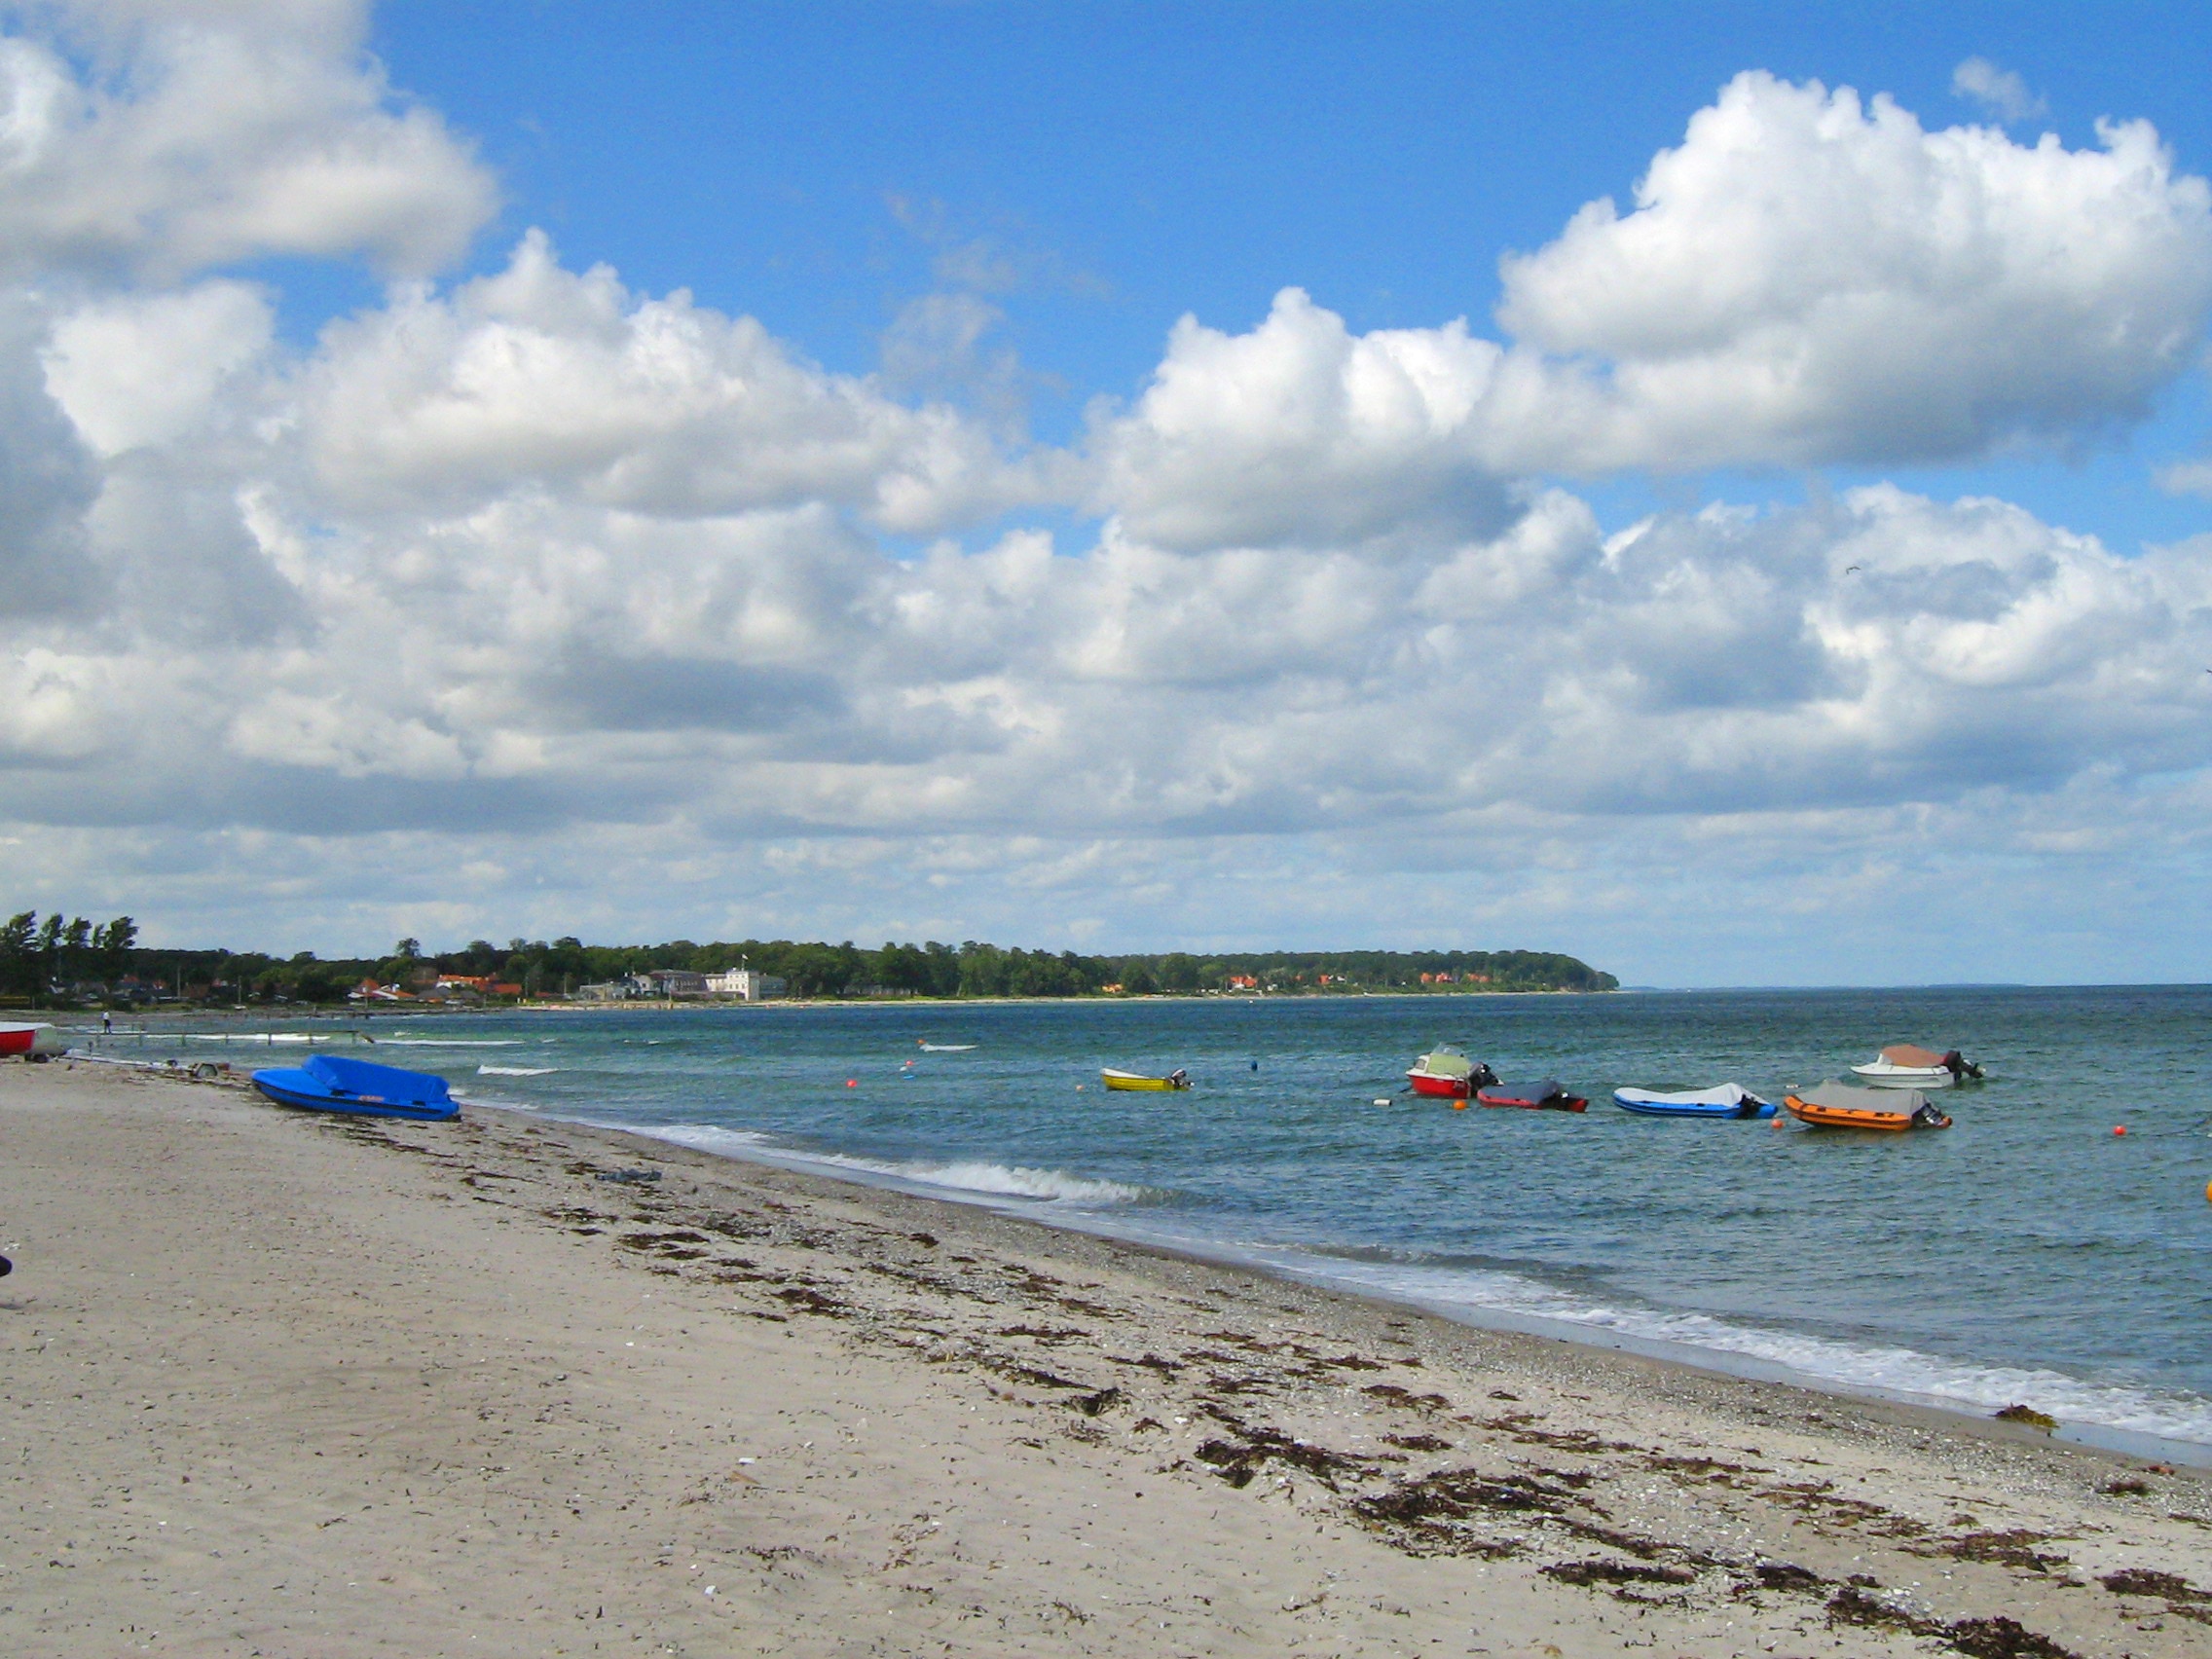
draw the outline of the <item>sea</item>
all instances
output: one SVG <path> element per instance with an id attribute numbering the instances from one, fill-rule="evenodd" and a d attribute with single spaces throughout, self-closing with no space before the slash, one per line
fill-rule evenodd
<path id="1" fill-rule="evenodd" d="M 1595 995 L 1157 999 L 1041 1003 L 807 1005 L 157 1024 L 147 1036 L 70 1034 L 91 1052 L 293 1065 L 317 1043 L 446 1076 L 464 1100 L 630 1130 L 687 1147 L 1013 1211 L 1052 1224 L 1182 1250 L 1464 1319 L 1667 1357 L 1723 1371 L 1981 1414 L 2021 1403 L 2060 1419 L 2060 1436 L 2207 1464 L 2212 1453 L 2212 986 L 1634 992 Z M 1793 1123 L 1653 1121 L 1615 1108 L 1615 1086 L 1674 1089 L 1734 1081 L 1768 1098 L 1836 1076 L 1899 1040 L 1967 1053 L 1988 1078 L 1936 1096 L 1955 1126 L 1898 1135 L 1810 1130 Z M 1406 1066 L 1438 1042 L 1452 1042 L 1509 1081 L 1557 1078 L 1591 1100 L 1587 1114 L 1453 1108 L 1405 1093 Z M 1106 1092 L 1100 1067 L 1191 1075 L 1187 1093 Z"/>

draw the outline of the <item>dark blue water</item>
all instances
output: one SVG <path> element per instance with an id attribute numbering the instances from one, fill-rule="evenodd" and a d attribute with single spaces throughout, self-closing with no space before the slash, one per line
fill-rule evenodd
<path id="1" fill-rule="evenodd" d="M 1266 999 L 909 1008 L 883 1006 L 505 1014 L 377 1022 L 380 1058 L 444 1072 L 468 1096 L 662 1134 L 738 1155 L 791 1157 L 1024 1207 L 1098 1230 L 1216 1250 L 1351 1287 L 1493 1316 L 1547 1319 L 1634 1340 L 1688 1344 L 1825 1379 L 1982 1408 L 2025 1400 L 2069 1420 L 2212 1442 L 2212 988 L 2155 988 L 1653 993 L 1601 997 Z M 1612 1087 L 1684 1088 L 1734 1080 L 1769 1097 L 1836 1075 L 1895 1040 L 1959 1049 L 1987 1065 L 1991 1080 L 1937 1096 L 1957 1126 L 1897 1137 L 1632 1117 L 1609 1104 Z M 1554 1075 L 1593 1100 L 1587 1116 L 1453 1109 L 1401 1095 L 1404 1067 L 1438 1040 L 1454 1040 L 1510 1080 Z M 1191 1071 L 1187 1094 L 1106 1093 L 1099 1066 Z M 917 1040 L 977 1045 L 968 1052 L 924 1052 Z"/>

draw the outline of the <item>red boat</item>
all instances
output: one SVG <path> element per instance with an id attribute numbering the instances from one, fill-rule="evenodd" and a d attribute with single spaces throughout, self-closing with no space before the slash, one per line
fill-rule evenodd
<path id="1" fill-rule="evenodd" d="M 1478 1088 L 1474 1096 L 1475 1102 L 1484 1107 L 1515 1108 L 1581 1113 L 1587 1111 L 1587 1098 L 1569 1095 L 1562 1085 L 1553 1079 L 1525 1085 L 1494 1085 Z"/>
<path id="2" fill-rule="evenodd" d="M 1446 1045 L 1420 1056 L 1407 1075 L 1416 1095 L 1465 1100 L 1473 1088 L 1497 1081 L 1488 1065 L 1472 1061 L 1460 1051 Z"/>
<path id="3" fill-rule="evenodd" d="M 50 1023 L 0 1023 L 0 1056 L 43 1057 L 61 1053 L 65 1047 L 57 1030 Z"/>

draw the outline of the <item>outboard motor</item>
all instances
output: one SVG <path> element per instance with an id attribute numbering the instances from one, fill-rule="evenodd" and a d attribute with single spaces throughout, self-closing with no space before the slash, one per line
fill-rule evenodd
<path id="1" fill-rule="evenodd" d="M 1944 1055 L 1941 1064 L 1952 1073 L 1954 1080 L 1980 1079 L 1984 1076 L 1983 1068 L 1977 1064 L 1966 1061 L 1958 1050 L 1952 1050 Z"/>

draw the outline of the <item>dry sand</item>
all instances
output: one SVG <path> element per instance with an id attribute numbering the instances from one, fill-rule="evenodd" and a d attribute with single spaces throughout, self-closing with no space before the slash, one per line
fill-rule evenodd
<path id="1" fill-rule="evenodd" d="M 743 1165 L 616 1134 L 471 1110 L 457 1125 L 355 1123 L 281 1111 L 238 1091 L 79 1065 L 0 1065 L 0 1241 L 18 1269 L 0 1288 L 1 1650 L 14 1655 L 687 1654 L 1785 1655 L 2181 1655 L 2212 1647 L 2212 1483 L 1991 1425 L 1752 1383 L 1448 1322 L 961 1208 Z M 648 1165 L 657 1185 L 608 1184 L 597 1172 Z"/>

